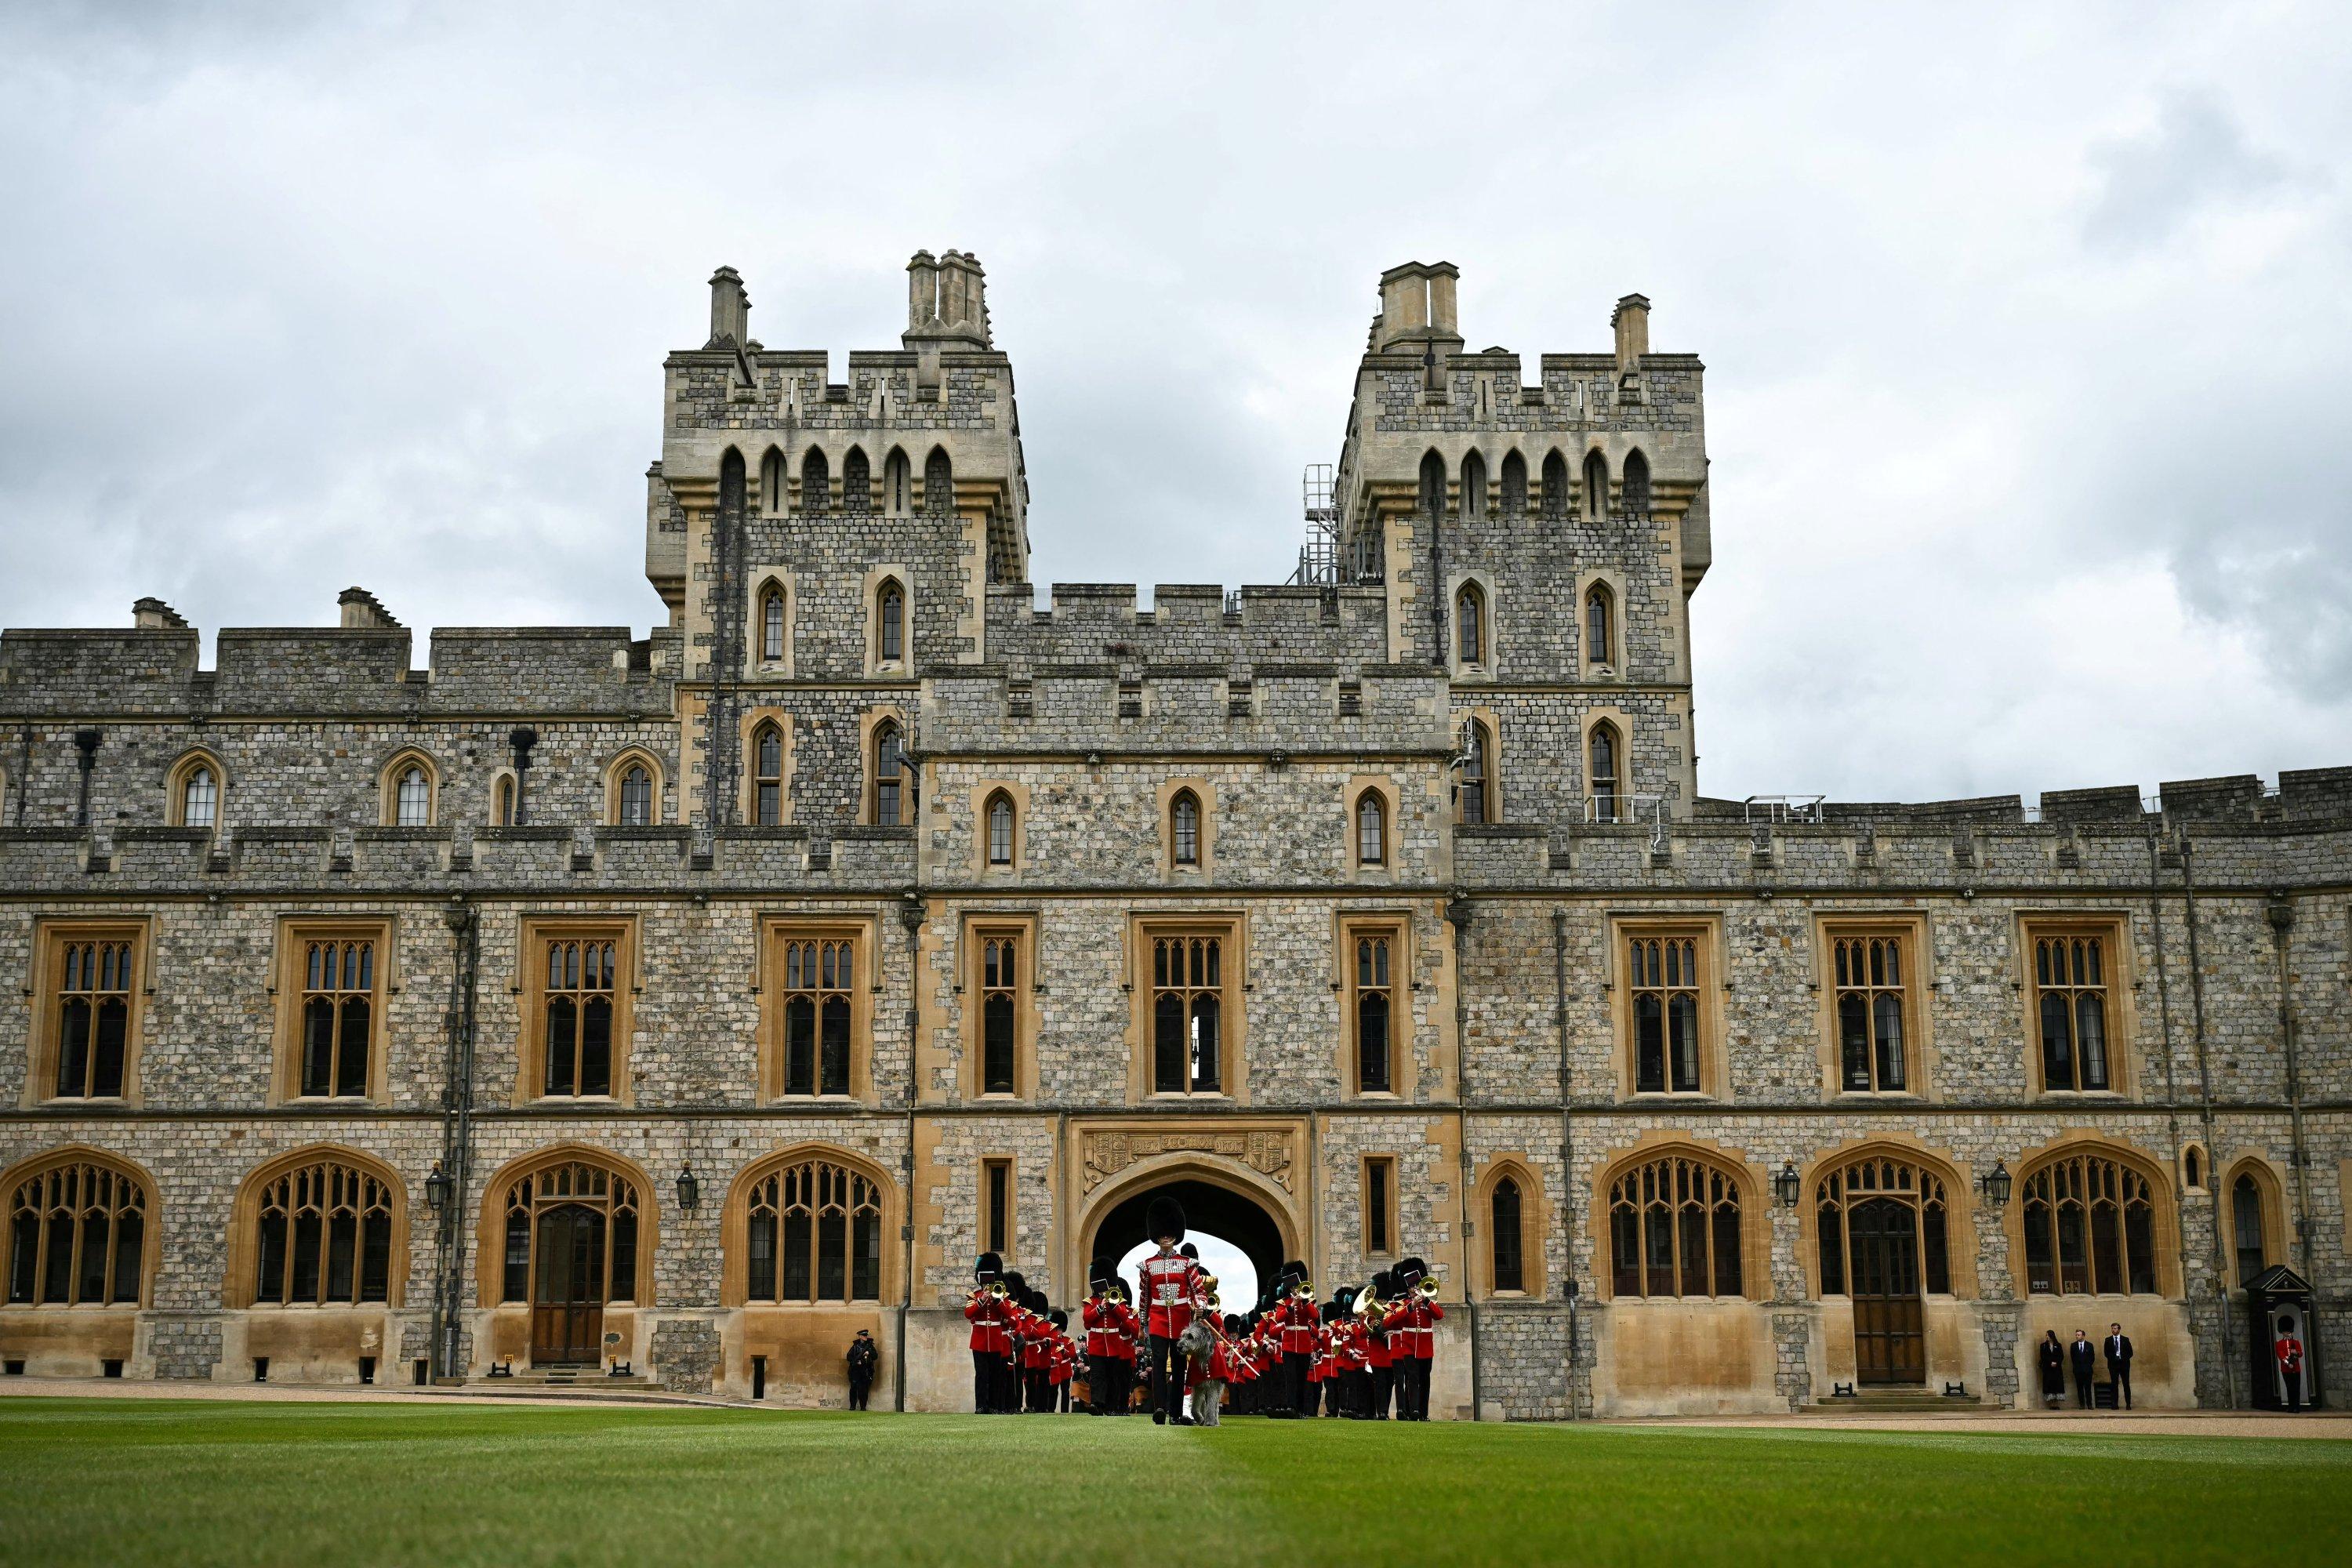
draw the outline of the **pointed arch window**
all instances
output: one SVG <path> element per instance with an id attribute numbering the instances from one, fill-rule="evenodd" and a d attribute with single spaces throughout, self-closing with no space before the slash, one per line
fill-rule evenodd
<path id="1" fill-rule="evenodd" d="M 1500 502 L 1503 514 L 1507 519 L 1515 519 L 1525 515 L 1528 503 L 1528 472 L 1525 459 L 1517 450 L 1506 454 L 1500 468 Z"/>
<path id="2" fill-rule="evenodd" d="M 10 1305 L 100 1306 L 141 1304 L 145 1282 L 144 1258 L 152 1200 L 143 1184 L 129 1173 L 97 1160 L 69 1159 L 35 1172 L 19 1181 L 9 1194 L 7 1300 Z"/>
<path id="3" fill-rule="evenodd" d="M 1201 862 L 1201 805 L 1198 796 L 1189 789 L 1178 791 L 1170 805 L 1170 840 L 1171 863 L 1180 867 L 1198 867 Z"/>
<path id="4" fill-rule="evenodd" d="M 192 828 L 212 828 L 216 825 L 220 790 L 215 774 L 208 764 L 199 762 L 186 771 L 181 785 L 181 826 Z"/>
<path id="5" fill-rule="evenodd" d="M 115 1099 L 124 1096 L 129 1076 L 137 937 L 128 931 L 76 933 L 54 943 L 56 984 L 51 1037 L 54 1043 L 54 1097 L 59 1099 Z"/>
<path id="6" fill-rule="evenodd" d="M 1355 838 L 1357 864 L 1363 867 L 1378 867 L 1387 864 L 1387 825 L 1385 801 L 1377 790 L 1366 789 L 1358 798 L 1355 815 Z"/>
<path id="7" fill-rule="evenodd" d="M 1480 520 L 1486 516 L 1487 494 L 1486 468 L 1482 454 L 1474 450 L 1464 457 L 1461 471 L 1461 512 L 1465 520 Z"/>
<path id="8" fill-rule="evenodd" d="M 1358 1092 L 1383 1094 L 1393 1092 L 1395 1082 L 1395 987 L 1393 952 L 1399 938 L 1391 931 L 1360 931 L 1354 938 L 1350 985 L 1354 1013 Z"/>
<path id="9" fill-rule="evenodd" d="M 1896 1157 L 1867 1156 L 1825 1173 L 1817 1186 L 1815 1213 L 1822 1295 L 1844 1295 L 1861 1263 L 1874 1270 L 1889 1267 L 1883 1256 L 1857 1259 L 1852 1239 L 1859 1210 L 1866 1239 L 1907 1243 L 1914 1249 L 1909 1258 L 1895 1260 L 1896 1277 L 1915 1276 L 1928 1295 L 1951 1294 L 1948 1197 L 1942 1178 L 1926 1167 Z"/>
<path id="10" fill-rule="evenodd" d="M 1525 1289 L 1523 1209 L 1521 1190 L 1516 1178 L 1506 1175 L 1495 1184 L 1490 1199 L 1491 1288 L 1497 1292 L 1523 1292 Z"/>
<path id="11" fill-rule="evenodd" d="M 1455 604 L 1456 623 L 1457 663 L 1464 665 L 1476 665 L 1486 663 L 1487 649 L 1486 602 L 1484 592 L 1475 583 L 1464 584 L 1457 594 Z"/>
<path id="12" fill-rule="evenodd" d="M 1455 788 L 1457 818 L 1462 824 L 1473 826 L 1494 820 L 1492 763 L 1493 745 L 1491 731 L 1483 721 L 1473 721 L 1469 728 L 1469 743 L 1460 769 Z"/>
<path id="13" fill-rule="evenodd" d="M 2037 1016 L 2041 1037 L 2043 1088 L 2053 1090 L 2106 1091 L 2114 1088 L 2108 1043 L 2110 951 L 2107 932 L 2097 931 L 2053 931 L 2035 933 L 2034 971 Z"/>
<path id="14" fill-rule="evenodd" d="M 853 447 L 845 457 L 842 473 L 842 510 L 854 515 L 866 514 L 871 509 L 871 484 L 869 461 L 862 448 Z"/>
<path id="15" fill-rule="evenodd" d="M 1619 1173 L 1610 1188 L 1610 1226 L 1612 1294 L 1621 1298 L 1735 1297 L 1744 1294 L 1740 1188 L 1737 1176 L 1708 1161 L 1691 1156 L 1671 1155 L 1644 1161 Z"/>
<path id="16" fill-rule="evenodd" d="M 1163 935 L 1153 940 L 1151 1015 L 1154 1048 L 1153 1090 L 1161 1093 L 1213 1094 L 1220 1092 L 1224 1000 L 1223 936 L 1216 934 Z"/>
<path id="17" fill-rule="evenodd" d="M 857 1170 L 832 1161 L 814 1159 L 791 1163 L 753 1182 L 746 1212 L 747 1299 L 757 1303 L 841 1303 L 878 1301 L 881 1294 L 882 1191 L 877 1182 Z"/>
<path id="18" fill-rule="evenodd" d="M 1599 449 L 1588 453 L 1583 468 L 1583 479 L 1585 515 L 1588 521 L 1597 523 L 1606 521 L 1608 514 L 1608 478 L 1605 459 Z"/>
<path id="19" fill-rule="evenodd" d="M 785 658 L 787 632 L 787 604 L 784 591 L 781 584 L 770 583 L 762 588 L 760 596 L 758 622 L 761 662 L 781 663 Z"/>
<path id="20" fill-rule="evenodd" d="M 400 768 L 395 777 L 394 825 L 404 827 L 427 826 L 431 822 L 432 783 L 421 763 L 410 763 Z"/>
<path id="21" fill-rule="evenodd" d="M 1541 505 L 1543 516 L 1548 520 L 1563 521 L 1568 517 L 1570 509 L 1570 477 L 1568 466 L 1562 454 L 1553 449 L 1545 458 L 1541 472 Z"/>
<path id="22" fill-rule="evenodd" d="M 786 472 L 784 459 L 781 452 L 771 447 L 763 457 L 761 472 L 761 496 L 762 510 L 770 516 L 781 515 L 785 510 Z"/>
<path id="23" fill-rule="evenodd" d="M 924 473 L 923 506 L 926 512 L 935 517 L 946 517 L 954 511 L 952 468 L 950 460 L 943 448 L 934 447 L 927 458 Z"/>
<path id="24" fill-rule="evenodd" d="M 616 1004 L 616 940 L 562 937 L 546 942 L 542 1008 L 544 1020 L 543 1094 L 550 1097 L 600 1097 L 613 1093 Z"/>
<path id="25" fill-rule="evenodd" d="M 2036 1294 L 2158 1294 L 2160 1288 L 2153 1184 L 2135 1167 L 2103 1154 L 2085 1151 L 2058 1155 L 2028 1173 L 2020 1187 L 2028 1291 Z"/>
<path id="26" fill-rule="evenodd" d="M 1011 867 L 1014 862 L 1015 825 L 1014 809 L 1011 797 L 1001 790 L 990 795 L 985 808 L 986 861 L 990 867 Z"/>
<path id="27" fill-rule="evenodd" d="M 1623 511 L 1631 518 L 1643 519 L 1647 517 L 1651 509 L 1650 468 L 1643 454 L 1637 449 L 1628 453 L 1622 470 L 1621 498 Z"/>
<path id="28" fill-rule="evenodd" d="M 771 720 L 760 723 L 753 735 L 753 818 L 758 826 L 772 826 L 782 824 L 784 755 L 783 734 L 780 725 Z"/>
<path id="29" fill-rule="evenodd" d="M 1421 516 L 1437 520 L 1444 515 L 1447 482 L 1446 465 L 1437 451 L 1432 450 L 1425 454 L 1420 467 L 1418 506 Z"/>
<path id="30" fill-rule="evenodd" d="M 885 580 L 877 592 L 877 661 L 886 664 L 900 663 L 905 659 L 906 625 L 906 595 L 900 584 L 895 578 Z"/>
<path id="31" fill-rule="evenodd" d="M 891 516 L 906 516 L 912 510 L 910 463 L 904 450 L 894 448 L 886 458 L 884 476 L 884 495 L 886 510 Z"/>
<path id="32" fill-rule="evenodd" d="M 903 733 L 897 721 L 885 719 L 875 726 L 873 741 L 875 790 L 874 820 L 878 826 L 912 826 L 915 820 L 916 793 L 911 768 L 905 752 Z"/>
<path id="33" fill-rule="evenodd" d="M 513 775 L 502 774 L 497 779 L 493 793 L 492 826 L 504 827 L 514 826 L 516 792 L 517 784 Z"/>
<path id="34" fill-rule="evenodd" d="M 618 1172 L 584 1160 L 568 1160 L 530 1173 L 509 1184 L 503 1197 L 505 1254 L 499 1276 L 504 1301 L 532 1300 L 532 1283 L 549 1273 L 541 1245 L 569 1246 L 572 1285 L 588 1299 L 607 1304 L 638 1300 L 641 1226 L 640 1197 L 634 1182 Z M 587 1211 L 598 1222 L 571 1227 L 544 1223 L 554 1210 Z"/>
<path id="35" fill-rule="evenodd" d="M 2231 1185 L 2231 1211 L 2237 1279 L 2242 1286 L 2258 1277 L 2266 1265 L 2263 1200 L 2260 1189 L 2252 1174 L 2241 1172 Z"/>
<path id="36" fill-rule="evenodd" d="M 262 1185 L 256 1207 L 254 1300 L 290 1306 L 355 1305 L 392 1300 L 394 1212 L 393 1187 L 373 1171 L 351 1162 L 329 1158 L 279 1173 Z"/>
<path id="37" fill-rule="evenodd" d="M 1834 996 L 1841 1059 L 1841 1087 L 1847 1092 L 1903 1092 L 1907 1087 L 1906 1025 L 1910 990 L 1907 941 L 1904 932 L 1843 934 L 1833 939 Z"/>
<path id="38" fill-rule="evenodd" d="M 1594 821 L 1613 822 L 1621 820 L 1621 773 L 1620 741 L 1614 726 L 1604 722 L 1594 726 L 1588 742 L 1589 783 Z"/>
<path id="39" fill-rule="evenodd" d="M 1695 935 L 1637 931 L 1628 938 L 1628 976 L 1634 1039 L 1634 1087 L 1637 1093 L 1695 1093 L 1702 1091 L 1701 985 L 1699 976 L 1700 938 Z"/>
<path id="40" fill-rule="evenodd" d="M 829 510 L 831 492 L 829 463 L 822 449 L 812 447 L 804 456 L 801 472 L 801 502 L 803 513 L 818 516 Z"/>
<path id="41" fill-rule="evenodd" d="M 642 763 L 631 762 L 624 767 L 619 781 L 619 824 L 625 826 L 650 826 L 654 821 L 654 784 L 651 771 Z"/>
<path id="42" fill-rule="evenodd" d="M 1585 618 L 1584 636 L 1586 663 L 1592 666 L 1607 666 L 1613 663 L 1613 597 L 1606 586 L 1596 584 L 1587 591 L 1584 606 Z"/>

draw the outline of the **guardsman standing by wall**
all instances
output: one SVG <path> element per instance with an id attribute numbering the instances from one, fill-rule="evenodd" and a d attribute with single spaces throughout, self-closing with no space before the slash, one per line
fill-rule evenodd
<path id="1" fill-rule="evenodd" d="M 1151 1359 L 1150 1384 L 1155 1425 L 1189 1425 L 1183 1413 L 1186 1380 L 1185 1358 L 1175 1343 L 1190 1321 L 1198 1287 L 1198 1265 L 1177 1250 L 1186 1230 L 1181 1205 L 1165 1194 L 1152 1198 L 1147 1211 L 1147 1231 L 1158 1250 L 1140 1263 L 1139 1273 L 1145 1294 Z"/>
<path id="2" fill-rule="evenodd" d="M 1397 1337 L 1392 1353 L 1399 1383 L 1399 1419 L 1426 1421 L 1434 1346 L 1433 1324 L 1444 1317 L 1443 1310 L 1422 1287 L 1428 1277 L 1425 1264 L 1418 1258 L 1406 1258 L 1391 1269 L 1391 1281 L 1402 1296 L 1384 1319 L 1385 1327 Z"/>
<path id="3" fill-rule="evenodd" d="M 965 1315 L 971 1324 L 970 1345 L 974 1369 L 974 1411 L 982 1414 L 997 1413 L 1001 1408 L 998 1398 L 1002 1368 L 1009 1350 L 1005 1321 L 1006 1300 L 1003 1293 L 1000 1255 L 986 1251 L 978 1258 L 975 1271 L 977 1284 L 967 1301 Z"/>
<path id="4" fill-rule="evenodd" d="M 2294 1319 L 2282 1315 L 2277 1321 L 2278 1334 L 2273 1343 L 2273 1356 L 2283 1385 L 2286 1411 L 2298 1413 L 2302 1407 L 2305 1353 L 2303 1342 L 2295 1331 Z"/>

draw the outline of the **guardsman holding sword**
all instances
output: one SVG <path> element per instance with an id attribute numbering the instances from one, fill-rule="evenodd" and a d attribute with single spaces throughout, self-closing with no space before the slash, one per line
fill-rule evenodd
<path id="1" fill-rule="evenodd" d="M 1158 1249 L 1138 1266 L 1147 1309 L 1151 1361 L 1150 1382 L 1154 1425 L 1190 1425 L 1183 1413 L 1186 1379 L 1185 1357 L 1175 1342 L 1191 1321 L 1199 1288 L 1199 1265 L 1177 1250 L 1186 1230 L 1182 1207 L 1174 1198 L 1163 1194 L 1152 1198 L 1147 1211 L 1147 1232 Z"/>

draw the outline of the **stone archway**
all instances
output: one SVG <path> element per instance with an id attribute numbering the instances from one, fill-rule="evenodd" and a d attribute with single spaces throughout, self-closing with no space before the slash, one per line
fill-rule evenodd
<path id="1" fill-rule="evenodd" d="M 1284 1197 L 1253 1173 L 1244 1174 L 1213 1160 L 1171 1159 L 1132 1171 L 1117 1182 L 1108 1183 L 1087 1199 L 1079 1219 L 1076 1279 L 1083 1279 L 1087 1262 L 1097 1257 L 1116 1260 L 1145 1239 L 1146 1213 L 1154 1196 L 1174 1196 L 1184 1207 L 1189 1229 L 1221 1237 L 1245 1253 L 1263 1284 L 1277 1279 L 1285 1259 L 1304 1258 L 1300 1229 Z M 1227 1302 L 1228 1310 L 1240 1310 L 1252 1303 Z"/>

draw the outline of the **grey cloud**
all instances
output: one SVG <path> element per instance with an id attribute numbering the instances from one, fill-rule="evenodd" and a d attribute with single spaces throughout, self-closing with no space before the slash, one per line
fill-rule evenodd
<path id="1" fill-rule="evenodd" d="M 2099 190 L 2084 216 L 2084 236 L 2095 246 L 2123 251 L 2159 244 L 2204 208 L 2244 201 L 2288 185 L 2292 177 L 2286 162 L 2251 144 L 2240 126 L 2219 103 L 2204 92 L 2174 90 L 2162 97 L 2155 124 L 2143 134 L 2104 142 L 2091 148 L 2087 158 L 2099 179 Z"/>

